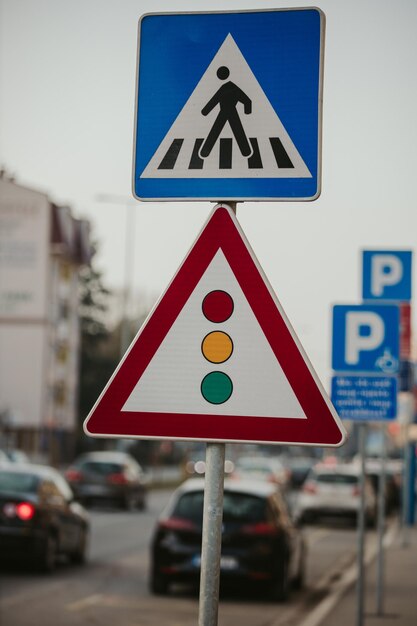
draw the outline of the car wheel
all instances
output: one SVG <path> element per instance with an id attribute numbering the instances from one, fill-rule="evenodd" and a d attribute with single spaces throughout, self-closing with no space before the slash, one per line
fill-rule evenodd
<path id="1" fill-rule="evenodd" d="M 88 540 L 89 534 L 87 528 L 83 528 L 80 533 L 79 542 L 76 550 L 70 554 L 70 558 L 72 563 L 77 564 L 85 564 L 87 556 Z"/>
<path id="2" fill-rule="evenodd" d="M 142 511 L 146 510 L 147 507 L 146 496 L 144 495 L 139 498 L 137 506 L 138 510 Z"/>
<path id="3" fill-rule="evenodd" d="M 58 549 L 57 539 L 54 535 L 50 534 L 45 537 L 42 553 L 39 564 L 39 569 L 44 572 L 49 573 L 55 569 Z"/>
<path id="4" fill-rule="evenodd" d="M 297 590 L 302 590 L 305 584 L 306 572 L 306 549 L 304 545 L 301 549 L 298 567 L 297 574 L 293 582 L 293 588 Z"/>
<path id="5" fill-rule="evenodd" d="M 316 522 L 317 518 L 317 516 L 311 512 L 307 512 L 303 514 L 302 519 L 302 523 L 305 524 L 313 524 Z"/>
<path id="6" fill-rule="evenodd" d="M 288 562 L 288 558 L 283 558 L 278 567 L 275 576 L 274 580 L 271 587 L 271 596 L 274 601 L 279 602 L 283 602 L 287 600 L 289 596 L 289 581 Z"/>
<path id="7" fill-rule="evenodd" d="M 135 508 L 136 502 L 135 496 L 133 494 L 129 493 L 130 494 L 126 494 L 122 502 L 122 506 L 125 510 L 130 511 L 131 511 Z"/>
<path id="8" fill-rule="evenodd" d="M 150 581 L 150 590 L 152 594 L 159 595 L 168 595 L 169 591 L 169 583 L 166 577 L 160 574 L 152 573 Z"/>
<path id="9" fill-rule="evenodd" d="M 366 516 L 365 520 L 367 528 L 375 528 L 377 524 L 377 515 L 373 512 L 369 512 Z"/>

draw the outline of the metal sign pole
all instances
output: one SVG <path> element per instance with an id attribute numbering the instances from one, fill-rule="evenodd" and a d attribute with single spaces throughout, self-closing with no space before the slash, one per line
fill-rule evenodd
<path id="1" fill-rule="evenodd" d="M 376 610 L 377 616 L 382 616 L 384 611 L 383 600 L 384 602 L 384 549 L 383 540 L 385 524 L 385 499 L 386 477 L 386 462 L 387 458 L 386 435 L 385 425 L 382 425 L 382 432 L 381 468 L 378 484 L 378 545 L 377 568 Z"/>
<path id="2" fill-rule="evenodd" d="M 219 595 L 221 546 L 223 507 L 225 448 L 225 443 L 206 443 L 206 461 L 205 482 L 202 537 L 201 565 L 198 626 L 217 626 Z M 226 202 L 236 215 L 236 202 Z"/>
<path id="3" fill-rule="evenodd" d="M 206 464 L 204 498 L 201 566 L 198 626 L 217 626 L 219 595 L 221 544 L 223 505 L 225 447 L 225 443 L 206 443 Z"/>
<path id="4" fill-rule="evenodd" d="M 407 422 L 403 428 L 404 437 L 403 450 L 404 459 L 403 468 L 403 473 L 402 480 L 403 480 L 402 489 L 402 547 L 407 547 L 409 544 L 409 534 L 408 513 L 410 504 L 409 497 L 409 489 L 410 471 L 411 459 L 409 441 L 409 430 L 410 416 L 408 413 L 407 418 Z"/>
<path id="5" fill-rule="evenodd" d="M 206 443 L 206 461 L 205 482 L 202 537 L 201 565 L 198 626 L 217 626 L 219 595 L 221 546 L 223 507 L 225 448 L 225 443 Z M 236 215 L 236 202 L 226 202 Z"/>
<path id="6" fill-rule="evenodd" d="M 357 591 L 357 617 L 356 626 L 363 626 L 364 622 L 364 554 L 365 532 L 365 451 L 367 428 L 366 422 L 359 425 L 359 451 L 361 464 L 360 481 L 360 507 L 358 515 L 358 568 Z"/>

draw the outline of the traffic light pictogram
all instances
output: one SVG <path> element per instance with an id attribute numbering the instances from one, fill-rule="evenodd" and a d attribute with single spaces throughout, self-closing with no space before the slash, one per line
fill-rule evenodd
<path id="1" fill-rule="evenodd" d="M 233 351 L 233 341 L 229 334 L 221 330 L 215 330 L 208 333 L 204 338 L 201 345 L 201 350 L 204 357 L 209 363 L 218 364 L 226 363 L 232 355 Z M 231 397 L 233 390 L 233 384 L 231 378 L 223 371 L 215 370 L 207 374 L 203 379 L 201 383 L 201 394 L 206 401 L 212 404 L 222 404 L 227 401 Z M 202 304 L 202 311 L 207 320 L 215 324 L 219 324 L 228 320 L 232 314 L 234 309 L 234 303 L 232 297 L 226 292 L 222 290 L 215 290 L 208 293 L 205 297 Z"/>

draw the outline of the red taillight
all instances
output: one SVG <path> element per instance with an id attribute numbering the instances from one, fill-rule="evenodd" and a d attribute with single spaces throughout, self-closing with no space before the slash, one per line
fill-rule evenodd
<path id="1" fill-rule="evenodd" d="M 8 517 L 17 517 L 23 521 L 27 521 L 33 518 L 35 514 L 35 509 L 34 505 L 28 502 L 23 502 L 16 504 L 11 503 L 4 506 L 4 511 Z"/>
<path id="2" fill-rule="evenodd" d="M 107 478 L 107 482 L 111 483 L 112 484 L 119 485 L 128 484 L 129 481 L 125 474 L 121 473 L 112 473 L 114 474 L 110 474 Z"/>
<path id="3" fill-rule="evenodd" d="M 360 496 L 361 491 L 359 486 L 357 485 L 352 488 L 352 496 L 356 497 L 359 496 Z"/>
<path id="4" fill-rule="evenodd" d="M 317 492 L 317 487 L 315 483 L 309 481 L 305 483 L 302 489 L 303 492 L 305 493 L 312 494 L 316 494 Z"/>
<path id="5" fill-rule="evenodd" d="M 165 519 L 159 521 L 159 528 L 167 530 L 197 530 L 197 525 L 189 520 L 182 518 L 177 518 L 173 517 Z"/>
<path id="6" fill-rule="evenodd" d="M 73 469 L 68 469 L 65 474 L 66 479 L 70 482 L 74 483 L 79 482 L 83 479 L 83 474 L 79 470 Z"/>
<path id="7" fill-rule="evenodd" d="M 257 523 L 243 526 L 242 533 L 249 535 L 272 536 L 279 533 L 279 529 L 271 523 L 263 522 L 259 522 L 261 523 Z"/>
<path id="8" fill-rule="evenodd" d="M 35 513 L 35 507 L 30 503 L 22 502 L 24 503 L 19 503 L 16 507 L 16 513 L 19 518 L 24 521 L 26 521 L 32 519 Z"/>
<path id="9" fill-rule="evenodd" d="M 8 502 L 3 507 L 3 514 L 8 518 L 13 518 L 17 517 L 23 521 L 27 521 L 33 518 L 35 514 L 35 507 L 32 503 L 26 502 L 22 502 L 18 503 Z"/>
<path id="10" fill-rule="evenodd" d="M 267 572 L 260 572 L 252 571 L 254 572 L 249 571 L 248 574 L 249 577 L 254 580 L 267 580 L 271 578 L 271 573 Z"/>

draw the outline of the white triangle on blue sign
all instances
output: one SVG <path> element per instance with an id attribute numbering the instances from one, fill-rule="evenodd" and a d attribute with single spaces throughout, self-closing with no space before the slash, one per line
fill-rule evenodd
<path id="1" fill-rule="evenodd" d="M 311 174 L 304 161 L 233 38 L 229 33 L 142 173 L 140 178 L 312 178 Z M 234 117 L 238 116 L 248 143 L 250 152 L 243 150 L 236 139 L 236 135 L 228 121 L 224 124 L 207 156 L 202 156 L 202 146 L 216 123 L 221 126 L 219 118 L 221 107 L 219 102 L 204 115 L 202 111 L 226 81 L 232 84 L 235 96 Z M 218 68 L 227 68 L 229 73 L 226 79 L 218 76 Z M 251 102 L 250 108 L 244 106 L 244 99 L 235 94 L 243 93 Z M 223 115 L 228 115 L 223 107 Z"/>

